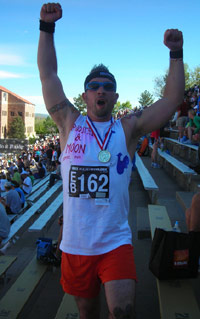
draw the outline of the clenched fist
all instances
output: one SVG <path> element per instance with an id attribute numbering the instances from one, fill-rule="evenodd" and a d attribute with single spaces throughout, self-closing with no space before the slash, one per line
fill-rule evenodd
<path id="1" fill-rule="evenodd" d="M 47 3 L 42 6 L 40 14 L 40 19 L 46 22 L 54 22 L 58 20 L 62 17 L 62 8 L 60 4 L 58 3 Z"/>
<path id="2" fill-rule="evenodd" d="M 164 38 L 164 44 L 172 51 L 177 51 L 181 49 L 182 49 L 183 45 L 183 37 L 182 32 L 177 29 L 169 29 L 165 31 Z"/>

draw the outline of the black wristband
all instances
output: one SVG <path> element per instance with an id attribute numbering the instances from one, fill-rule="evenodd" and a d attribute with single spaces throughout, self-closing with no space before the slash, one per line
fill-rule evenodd
<path id="1" fill-rule="evenodd" d="M 40 20 L 40 31 L 43 31 L 49 33 L 54 33 L 55 31 L 55 22 L 46 22 L 42 20 Z"/>
<path id="2" fill-rule="evenodd" d="M 170 51 L 170 59 L 183 59 L 183 49 L 179 49 L 181 50 L 174 51 Z"/>

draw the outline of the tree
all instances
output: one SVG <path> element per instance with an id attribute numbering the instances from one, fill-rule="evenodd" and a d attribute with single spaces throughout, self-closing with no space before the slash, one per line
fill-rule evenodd
<path id="1" fill-rule="evenodd" d="M 87 106 L 83 99 L 81 94 L 79 94 L 77 98 L 75 97 L 73 98 L 74 102 L 74 104 L 78 109 L 82 115 L 86 115 L 87 113 Z"/>
<path id="2" fill-rule="evenodd" d="M 131 105 L 130 101 L 125 101 L 127 102 L 122 103 L 119 101 L 115 104 L 112 114 L 113 113 L 114 116 L 116 114 L 121 110 L 131 109 L 130 110 L 132 109 L 132 105 Z"/>
<path id="3" fill-rule="evenodd" d="M 58 129 L 55 123 L 49 115 L 43 122 L 45 134 L 53 134 L 58 133 Z"/>
<path id="4" fill-rule="evenodd" d="M 190 77 L 191 83 L 191 87 L 195 86 L 196 85 L 200 86 L 200 66 L 197 66 L 191 73 Z"/>
<path id="5" fill-rule="evenodd" d="M 168 70 L 167 70 L 164 75 L 160 76 L 155 78 L 154 83 L 155 81 L 155 96 L 159 97 L 157 98 L 162 98 L 164 94 L 164 89 L 165 87 L 168 74 Z"/>
<path id="6" fill-rule="evenodd" d="M 45 119 L 37 118 L 35 118 L 35 130 L 36 134 L 41 135 L 45 135 L 46 132 L 45 131 L 44 123 Z"/>
<path id="7" fill-rule="evenodd" d="M 190 88 L 194 87 L 195 83 L 197 85 L 200 85 L 200 66 L 195 67 L 193 71 L 189 69 L 188 63 L 187 65 L 185 62 L 184 66 L 185 80 L 185 89 L 187 90 Z M 160 98 L 162 98 L 164 93 L 164 89 L 165 87 L 168 74 L 168 70 L 167 70 L 164 75 L 160 76 L 155 78 L 154 83 L 155 81 L 155 95 Z"/>
<path id="8" fill-rule="evenodd" d="M 22 118 L 19 116 L 17 117 L 10 123 L 8 133 L 8 137 L 12 138 L 25 139 L 25 128 Z"/>
<path id="9" fill-rule="evenodd" d="M 141 107 L 142 106 L 147 106 L 151 105 L 154 101 L 153 95 L 148 91 L 146 90 L 143 92 L 142 92 L 138 101 Z"/>

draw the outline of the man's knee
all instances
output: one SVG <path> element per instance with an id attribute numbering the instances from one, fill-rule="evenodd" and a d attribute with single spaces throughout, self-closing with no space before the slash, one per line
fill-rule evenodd
<path id="1" fill-rule="evenodd" d="M 111 315 L 110 318 L 117 319 L 133 319 L 134 317 L 134 309 L 133 305 L 127 303 L 127 305 L 123 308 L 119 307 L 115 307 L 110 315 Z"/>
<path id="2" fill-rule="evenodd" d="M 79 310 L 80 315 L 80 319 L 99 319 L 100 317 L 100 304 L 99 297 L 92 299 L 83 298 L 79 297 L 75 297 L 76 302 Z"/>

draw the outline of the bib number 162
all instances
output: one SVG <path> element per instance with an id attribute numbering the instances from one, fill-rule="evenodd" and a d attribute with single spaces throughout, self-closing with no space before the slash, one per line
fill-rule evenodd
<path id="1" fill-rule="evenodd" d="M 108 198 L 109 196 L 109 168 L 107 167 L 99 167 L 77 166 L 72 166 L 69 172 L 69 195 L 72 197 L 81 197 L 104 198 Z"/>

